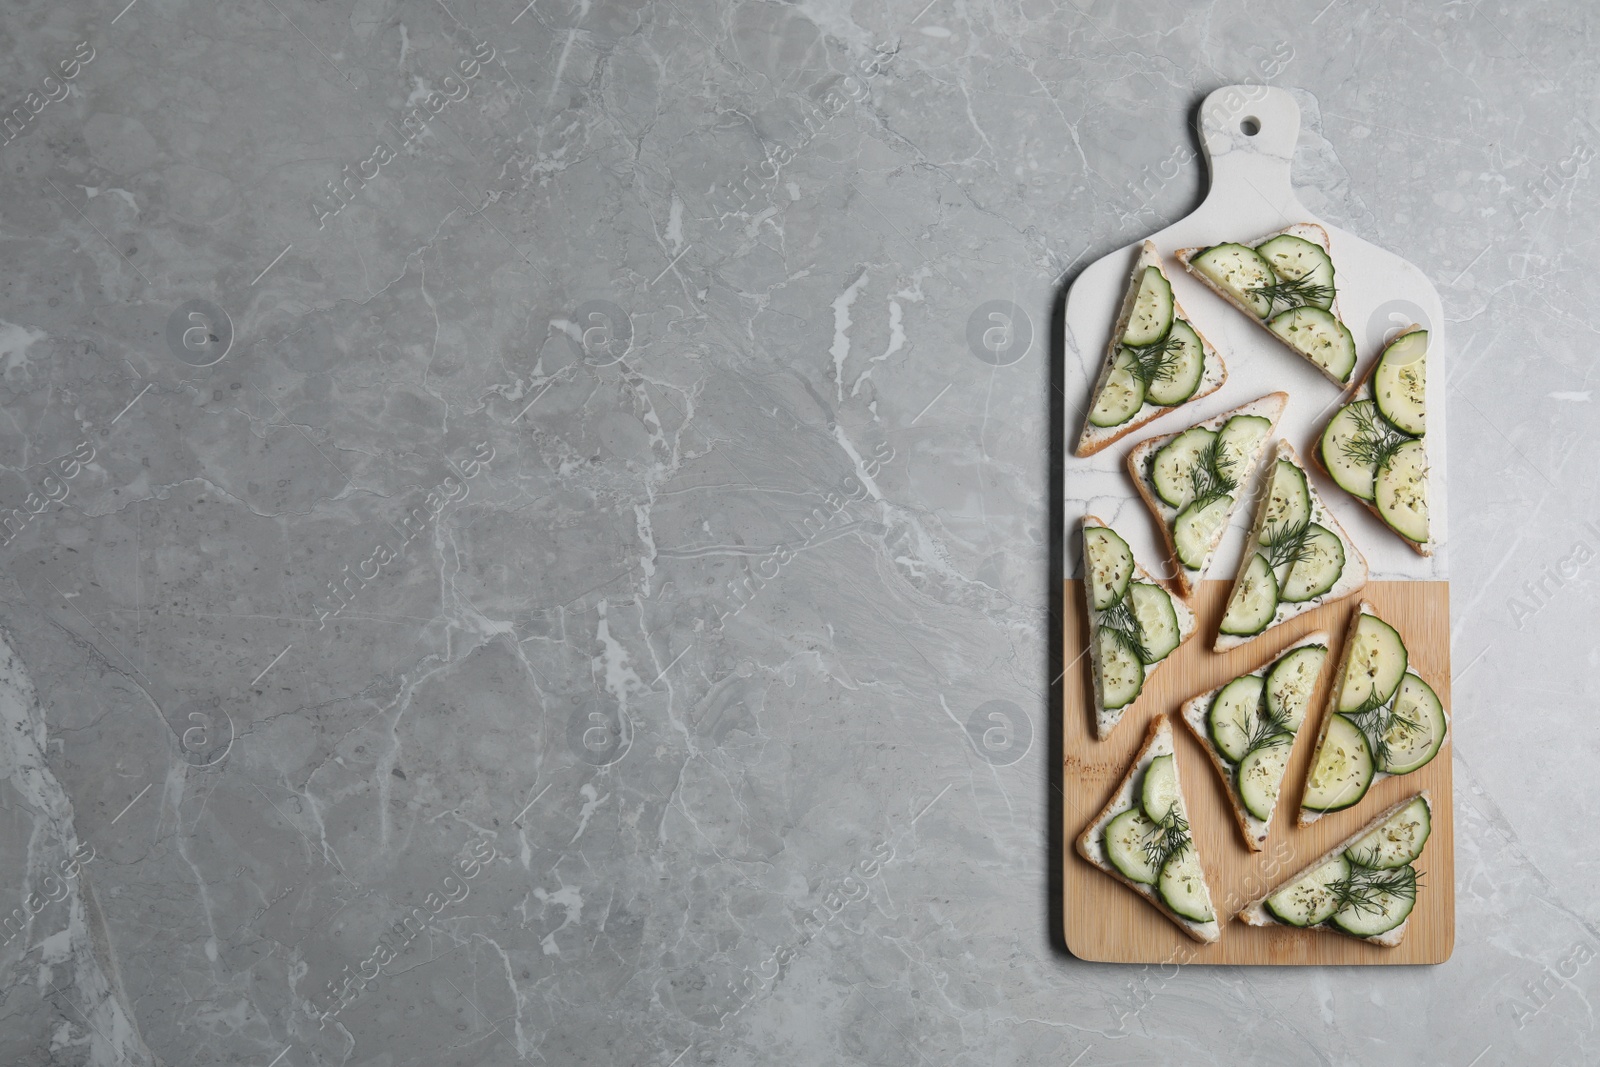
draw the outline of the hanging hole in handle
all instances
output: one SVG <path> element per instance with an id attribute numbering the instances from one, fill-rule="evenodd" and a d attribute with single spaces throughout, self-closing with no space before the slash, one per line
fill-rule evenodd
<path id="1" fill-rule="evenodd" d="M 1259 133 L 1261 128 L 1259 120 L 1254 117 L 1247 117 L 1240 122 L 1240 130 L 1247 136 L 1253 137 Z"/>

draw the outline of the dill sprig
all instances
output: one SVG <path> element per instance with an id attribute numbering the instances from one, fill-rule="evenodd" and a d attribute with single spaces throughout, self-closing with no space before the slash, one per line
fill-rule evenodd
<path id="1" fill-rule="evenodd" d="M 1380 767 L 1388 763 L 1391 754 L 1387 735 L 1397 727 L 1404 733 L 1410 733 L 1421 729 L 1421 722 L 1404 715 L 1394 707 L 1394 702 L 1403 687 L 1403 683 L 1396 688 L 1395 694 L 1386 702 L 1375 689 L 1357 709 L 1344 714 L 1366 738 L 1374 760 Z"/>
<path id="2" fill-rule="evenodd" d="M 1288 308 L 1319 304 L 1331 300 L 1335 293 L 1334 286 L 1315 282 L 1308 277 L 1286 280 L 1250 288 L 1249 293 L 1268 299 L 1273 304 L 1282 303 Z"/>
<path id="3" fill-rule="evenodd" d="M 1132 609 L 1131 596 L 1127 592 L 1121 598 L 1100 614 L 1099 623 L 1100 629 L 1112 636 L 1143 663 L 1150 661 L 1150 653 L 1143 642 L 1142 628 Z"/>
<path id="4" fill-rule="evenodd" d="M 1141 382 L 1146 389 L 1157 382 L 1168 380 L 1176 373 L 1182 352 L 1183 343 L 1170 328 L 1161 339 L 1149 345 L 1141 346 L 1123 345 L 1122 349 L 1129 357 L 1128 371 Z"/>
<path id="5" fill-rule="evenodd" d="M 1273 710 L 1267 696 L 1267 692 L 1264 686 L 1254 726 L 1247 741 L 1245 757 L 1258 750 L 1290 743 L 1294 740 L 1294 731 L 1288 726 L 1287 713 Z"/>
<path id="6" fill-rule="evenodd" d="M 1262 553 L 1272 569 L 1305 561 L 1311 554 L 1310 536 L 1311 524 L 1307 518 L 1297 522 L 1269 526 L 1266 532 L 1266 541 L 1261 547 Z"/>
<path id="7" fill-rule="evenodd" d="M 1154 829 L 1147 834 L 1142 846 L 1149 864 L 1157 871 L 1161 870 L 1170 859 L 1191 845 L 1190 826 L 1178 809 L 1178 805 L 1174 803 L 1164 818 L 1155 824 Z"/>
<path id="8" fill-rule="evenodd" d="M 1231 494 L 1238 488 L 1237 480 L 1231 476 L 1235 462 L 1228 455 L 1220 433 L 1213 437 L 1204 450 L 1197 455 L 1194 465 L 1190 469 L 1191 493 L 1193 503 L 1200 508 Z"/>
<path id="9" fill-rule="evenodd" d="M 1344 442 L 1342 450 L 1350 460 L 1376 470 L 1381 469 L 1401 446 L 1414 439 L 1396 428 L 1380 415 L 1375 401 L 1363 400 L 1349 405 L 1357 424 L 1357 431 L 1350 439 Z"/>
<path id="10" fill-rule="evenodd" d="M 1346 855 L 1350 865 L 1350 874 L 1329 886 L 1340 910 L 1350 909 L 1357 912 L 1377 913 L 1387 911 L 1381 896 L 1388 894 L 1414 903 L 1420 881 L 1414 868 L 1408 865 L 1382 871 L 1374 866 L 1375 856 L 1353 857 Z"/>

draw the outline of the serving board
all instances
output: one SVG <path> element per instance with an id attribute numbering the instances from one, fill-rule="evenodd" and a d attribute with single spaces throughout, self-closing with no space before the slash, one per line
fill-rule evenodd
<path id="1" fill-rule="evenodd" d="M 1201 105 L 1198 125 L 1211 179 L 1209 193 L 1195 212 L 1152 236 L 1185 315 L 1223 355 L 1229 378 L 1218 392 L 1163 416 L 1090 458 L 1073 453 L 1139 243 L 1087 266 L 1069 290 L 1064 316 L 1063 573 L 1068 575 L 1063 593 L 1063 921 L 1068 949 L 1084 960 L 1136 963 L 1184 962 L 1277 965 L 1437 963 L 1449 958 L 1455 936 L 1449 739 L 1431 764 L 1410 775 L 1382 780 L 1354 808 L 1297 828 L 1298 801 L 1322 713 L 1320 701 L 1296 745 L 1271 835 L 1260 854 L 1245 849 L 1218 776 L 1187 726 L 1174 722 L 1180 766 L 1194 831 L 1224 927 L 1218 944 L 1194 943 L 1150 905 L 1078 855 L 1073 843 L 1114 791 L 1154 714 L 1175 713 L 1183 701 L 1263 664 L 1305 633 L 1325 628 L 1337 660 L 1350 614 L 1363 596 L 1401 631 L 1418 669 L 1450 708 L 1447 495 L 1444 401 L 1448 347 L 1439 295 L 1418 267 L 1314 216 L 1296 197 L 1289 174 L 1301 118 L 1293 95 L 1266 86 L 1230 86 L 1211 93 Z M 1082 517 L 1093 513 L 1118 529 L 1140 562 L 1162 577 L 1172 576 L 1159 529 L 1129 480 L 1124 458 L 1139 441 L 1186 427 L 1277 389 L 1291 396 L 1277 431 L 1305 457 L 1345 392 L 1185 272 L 1171 255 L 1178 249 L 1260 237 L 1299 221 L 1325 227 L 1336 267 L 1340 314 L 1357 342 L 1356 383 L 1395 333 L 1414 323 L 1430 330 L 1427 392 L 1430 514 L 1436 551 L 1422 558 L 1309 462 L 1316 489 L 1370 563 L 1371 579 L 1356 597 L 1316 609 L 1225 655 L 1210 650 L 1254 512 L 1253 478 L 1194 601 L 1199 631 L 1153 674 L 1142 697 L 1106 742 L 1094 739 L 1080 554 Z M 1432 793 L 1435 829 L 1417 866 L 1424 883 L 1402 946 L 1383 949 L 1324 931 L 1248 927 L 1231 916 L 1357 829 L 1395 799 L 1427 788 Z"/>

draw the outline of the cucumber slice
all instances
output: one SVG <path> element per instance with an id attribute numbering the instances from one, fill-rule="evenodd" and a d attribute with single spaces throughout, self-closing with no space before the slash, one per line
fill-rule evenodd
<path id="1" fill-rule="evenodd" d="M 1196 392 L 1202 380 L 1205 367 L 1204 348 L 1198 335 L 1186 321 L 1177 317 L 1172 324 L 1168 339 L 1173 351 L 1174 363 L 1166 375 L 1150 383 L 1146 389 L 1145 398 L 1150 403 L 1166 406 L 1176 405 L 1188 399 Z"/>
<path id="2" fill-rule="evenodd" d="M 1388 932 L 1403 923 L 1414 908 L 1416 897 L 1414 880 L 1406 878 L 1407 891 L 1394 893 L 1382 890 L 1372 891 L 1370 898 L 1360 903 L 1352 902 L 1334 913 L 1328 921 L 1340 930 L 1358 937 L 1369 937 Z"/>
<path id="3" fill-rule="evenodd" d="M 1165 336 L 1172 325 L 1174 314 L 1174 301 L 1171 286 L 1157 266 L 1147 266 L 1142 273 L 1133 309 L 1122 339 L 1123 344 L 1137 347 L 1153 344 Z"/>
<path id="4" fill-rule="evenodd" d="M 1216 919 L 1195 846 L 1191 843 L 1168 859 L 1161 872 L 1157 888 L 1162 899 L 1173 912 L 1194 922 L 1209 922 Z"/>
<path id="5" fill-rule="evenodd" d="M 1338 582 L 1346 560 L 1344 547 L 1337 535 L 1319 524 L 1312 524 L 1307 530 L 1302 557 L 1291 565 L 1280 594 L 1284 601 L 1298 603 L 1311 600 L 1327 592 Z"/>
<path id="6" fill-rule="evenodd" d="M 1305 645 L 1290 652 L 1279 659 L 1266 676 L 1265 685 L 1269 709 L 1283 718 L 1291 729 L 1298 730 L 1313 695 L 1328 653 L 1327 647 L 1319 645 Z"/>
<path id="7" fill-rule="evenodd" d="M 1358 401 L 1340 409 L 1326 427 L 1319 442 L 1320 457 L 1324 467 L 1339 486 L 1359 499 L 1370 501 L 1374 498 L 1375 471 L 1371 465 L 1351 456 L 1347 450 L 1349 446 L 1361 433 L 1361 412 L 1356 409 L 1365 404 L 1370 411 L 1373 407 L 1372 401 Z"/>
<path id="8" fill-rule="evenodd" d="M 1175 609 L 1170 594 L 1160 587 L 1145 583 L 1134 583 L 1128 588 L 1132 611 L 1138 623 L 1145 650 L 1149 655 L 1149 663 L 1159 663 L 1178 646 L 1182 638 Z"/>
<path id="9" fill-rule="evenodd" d="M 1099 427 L 1113 427 L 1131 420 L 1145 402 L 1145 388 L 1143 382 L 1133 371 L 1134 361 L 1132 354 L 1126 348 L 1119 348 L 1112 369 L 1096 397 L 1088 418 L 1090 424 Z"/>
<path id="10" fill-rule="evenodd" d="M 1249 472 L 1244 466 L 1272 429 L 1272 421 L 1264 416 L 1252 415 L 1237 415 L 1230 418 L 1218 431 L 1221 441 L 1222 461 L 1230 464 L 1229 472 L 1236 481 L 1242 481 Z"/>
<path id="11" fill-rule="evenodd" d="M 1322 247 L 1306 239 L 1284 233 L 1257 246 L 1256 251 L 1270 264 L 1277 275 L 1285 281 L 1298 281 L 1305 278 L 1310 284 L 1326 287 L 1327 295 L 1307 302 L 1313 306 L 1326 309 L 1331 307 L 1334 297 L 1334 269 L 1331 259 Z"/>
<path id="12" fill-rule="evenodd" d="M 1290 926 L 1307 927 L 1325 922 L 1338 910 L 1339 902 L 1334 887 L 1348 878 L 1351 868 L 1344 856 L 1337 856 L 1301 878 L 1277 891 L 1266 899 L 1265 907 L 1274 918 Z"/>
<path id="13" fill-rule="evenodd" d="M 1310 495 L 1304 472 L 1291 461 L 1280 459 L 1275 463 L 1266 506 L 1266 512 L 1258 540 L 1262 544 L 1267 544 L 1274 532 L 1309 522 L 1311 515 Z"/>
<path id="14" fill-rule="evenodd" d="M 1155 452 L 1150 464 L 1150 480 L 1159 498 L 1174 508 L 1182 508 L 1191 500 L 1193 489 L 1190 473 L 1201 454 L 1209 448 L 1216 433 L 1201 427 L 1193 427 L 1178 434 Z"/>
<path id="15" fill-rule="evenodd" d="M 1253 311 L 1259 318 L 1265 318 L 1271 310 L 1271 300 L 1253 291 L 1273 284 L 1276 280 L 1272 267 L 1256 250 L 1236 243 L 1224 243 L 1207 249 L 1192 259 L 1191 264 L 1196 270 Z"/>
<path id="16" fill-rule="evenodd" d="M 1265 630 L 1275 616 L 1279 601 L 1277 581 L 1265 557 L 1256 552 L 1252 558 L 1231 597 L 1220 627 L 1222 633 L 1239 636 L 1252 636 Z"/>
<path id="17" fill-rule="evenodd" d="M 1167 818 L 1173 807 L 1181 802 L 1175 759 L 1170 753 L 1154 758 L 1146 769 L 1141 790 L 1141 805 L 1146 817 L 1155 823 L 1160 823 Z"/>
<path id="18" fill-rule="evenodd" d="M 1248 753 L 1240 763 L 1237 770 L 1237 786 L 1240 798 L 1246 810 L 1260 820 L 1269 820 L 1278 798 L 1292 746 L 1287 738 L 1281 742 L 1258 748 Z"/>
<path id="19" fill-rule="evenodd" d="M 1387 420 L 1402 432 L 1421 437 L 1425 432 L 1425 360 L 1428 344 L 1428 331 L 1419 329 L 1403 334 L 1392 341 L 1385 349 L 1373 374 L 1372 391 L 1378 409 Z"/>
<path id="20" fill-rule="evenodd" d="M 1137 807 L 1117 815 L 1106 826 L 1104 843 L 1108 857 L 1117 870 L 1130 880 L 1142 884 L 1155 884 L 1160 873 L 1151 863 L 1143 845 L 1158 830 Z"/>
<path id="21" fill-rule="evenodd" d="M 1388 754 L 1380 769 L 1390 774 L 1401 775 L 1415 771 L 1432 760 L 1445 740 L 1447 722 L 1442 703 L 1429 685 L 1416 673 L 1407 673 L 1402 681 L 1393 706 L 1395 716 L 1417 724 L 1416 729 L 1409 728 L 1397 721 L 1385 734 Z"/>
<path id="22" fill-rule="evenodd" d="M 1395 629 L 1374 615 L 1363 614 L 1358 622 L 1347 658 L 1339 692 L 1338 712 L 1351 712 L 1361 708 L 1377 692 L 1379 704 L 1387 703 L 1394 694 L 1407 670 L 1408 656 L 1403 640 Z"/>
<path id="23" fill-rule="evenodd" d="M 1412 440 L 1400 445 L 1388 461 L 1377 471 L 1374 497 L 1376 506 L 1381 516 L 1388 525 L 1406 539 L 1421 544 L 1429 539 L 1429 516 L 1427 494 L 1427 458 L 1422 440 Z"/>
<path id="24" fill-rule="evenodd" d="M 1234 763 L 1241 761 L 1248 751 L 1249 740 L 1259 721 L 1259 707 L 1264 684 L 1259 676 L 1245 675 L 1235 679 L 1219 690 L 1213 698 L 1208 715 L 1208 732 L 1213 743 L 1221 754 Z"/>
<path id="25" fill-rule="evenodd" d="M 1101 680 L 1104 705 L 1105 710 L 1113 710 L 1124 707 L 1133 702 L 1141 692 L 1145 676 L 1144 665 L 1137 655 L 1119 639 L 1104 630 L 1099 635 Z"/>
<path id="26" fill-rule="evenodd" d="M 1357 360 L 1355 343 L 1348 329 L 1328 311 L 1319 307 L 1303 306 L 1282 312 L 1268 321 L 1267 326 L 1286 343 L 1341 382 L 1348 382 Z"/>
<path id="27" fill-rule="evenodd" d="M 1234 501 L 1230 495 L 1213 499 L 1201 506 L 1199 501 L 1190 502 L 1174 519 L 1173 538 L 1178 560 L 1190 570 L 1200 570 L 1228 518 Z"/>
<path id="28" fill-rule="evenodd" d="M 1346 856 L 1366 867 L 1376 869 L 1393 869 L 1409 864 L 1419 857 L 1431 832 L 1431 813 L 1427 803 L 1419 796 L 1371 832 L 1352 844 L 1345 852 Z"/>
<path id="29" fill-rule="evenodd" d="M 1131 550 L 1123 539 L 1109 527 L 1091 526 L 1084 530 L 1086 564 L 1092 605 L 1096 611 L 1104 611 L 1120 600 L 1126 592 L 1134 569 L 1134 562 Z"/>
<path id="30" fill-rule="evenodd" d="M 1351 807 L 1364 797 L 1374 776 L 1374 765 L 1367 739 L 1353 723 L 1342 715 L 1334 714 L 1319 748 L 1306 782 L 1303 806 L 1310 811 L 1329 812 Z"/>

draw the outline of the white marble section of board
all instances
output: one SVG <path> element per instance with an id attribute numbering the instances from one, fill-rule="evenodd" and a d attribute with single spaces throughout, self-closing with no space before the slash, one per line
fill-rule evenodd
<path id="1" fill-rule="evenodd" d="M 1162 255 L 1178 301 L 1227 362 L 1230 378 L 1219 392 L 1165 416 L 1091 458 L 1075 457 L 1073 449 L 1139 241 L 1092 264 L 1071 284 L 1064 319 L 1065 383 L 1063 529 L 1073 531 L 1084 514 L 1094 513 L 1127 533 L 1136 559 L 1164 559 L 1159 539 L 1123 469 L 1127 451 L 1149 436 L 1174 432 L 1269 391 L 1286 390 L 1291 396 L 1277 432 L 1304 455 L 1346 393 L 1184 271 L 1171 257 L 1176 248 L 1256 238 L 1295 222 L 1315 222 L 1327 228 L 1336 268 L 1341 312 L 1357 343 L 1358 363 L 1351 380 L 1359 379 L 1390 335 L 1415 322 L 1430 330 L 1427 391 L 1430 518 L 1438 549 L 1432 557 L 1419 557 L 1402 539 L 1319 472 L 1313 473 L 1323 498 L 1369 560 L 1372 580 L 1445 579 L 1448 552 L 1445 393 L 1447 340 L 1441 301 L 1430 280 L 1414 265 L 1314 216 L 1295 196 L 1289 175 L 1300 122 L 1299 107 L 1289 92 L 1265 86 L 1229 86 L 1209 94 L 1201 107 L 1202 144 L 1211 175 L 1209 195 L 1192 214 L 1151 236 Z M 1223 573 L 1238 562 L 1254 507 L 1239 507 L 1215 557 Z M 1079 573 L 1075 538 L 1065 543 L 1067 574 Z M 1241 127 L 1248 121 L 1257 126 L 1252 136 Z"/>

